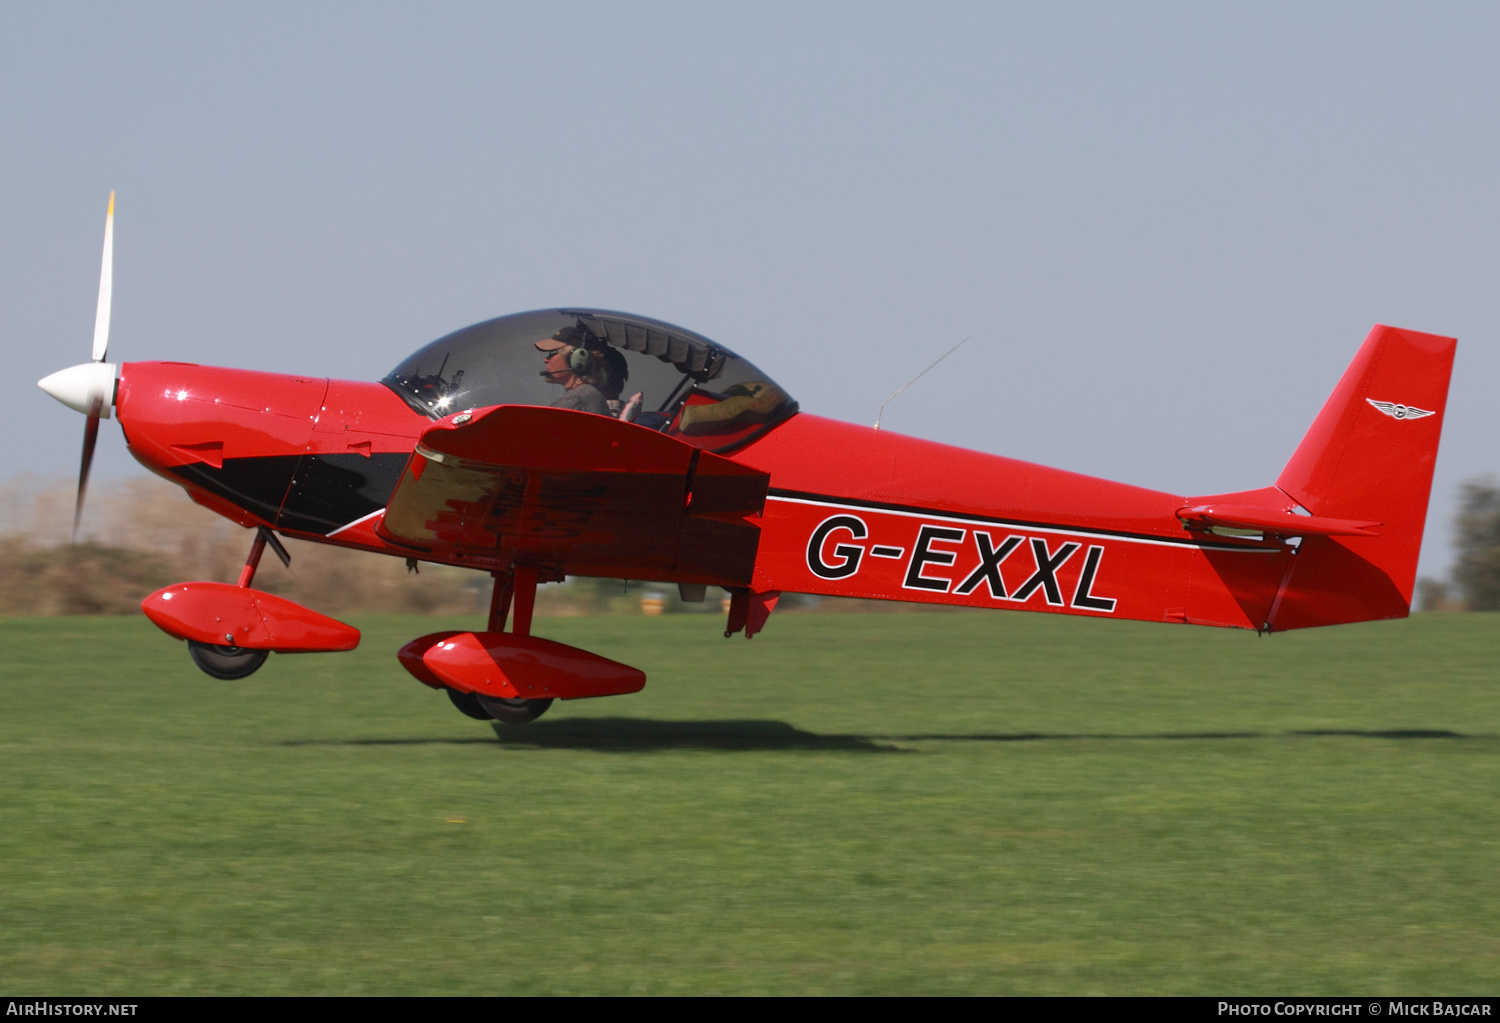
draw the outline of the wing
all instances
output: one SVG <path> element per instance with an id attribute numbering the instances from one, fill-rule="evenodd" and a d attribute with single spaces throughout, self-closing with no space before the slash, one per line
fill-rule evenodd
<path id="1" fill-rule="evenodd" d="M 770 476 L 650 429 L 606 417 L 564 409 L 506 405 L 442 419 L 423 433 L 389 502 L 378 531 L 392 542 L 447 556 L 459 555 L 487 565 L 517 561 L 570 574 L 742 586 L 750 583 L 759 537 L 758 517 L 762 512 Z"/>

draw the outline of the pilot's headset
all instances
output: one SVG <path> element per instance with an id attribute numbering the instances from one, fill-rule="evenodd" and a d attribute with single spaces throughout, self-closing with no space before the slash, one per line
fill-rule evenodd
<path id="1" fill-rule="evenodd" d="M 574 346 L 568 357 L 568 365 L 573 372 L 581 376 L 589 374 L 595 366 L 596 356 L 592 351 L 582 345 L 582 343 Z"/>

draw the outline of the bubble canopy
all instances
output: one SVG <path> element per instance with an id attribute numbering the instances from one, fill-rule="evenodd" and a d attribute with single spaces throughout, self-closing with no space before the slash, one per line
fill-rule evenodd
<path id="1" fill-rule="evenodd" d="M 538 341 L 590 351 L 588 382 L 607 398 L 610 413 L 714 451 L 739 446 L 795 413 L 796 405 L 786 392 L 743 358 L 700 335 L 663 322 L 618 312 L 582 309 L 554 309 L 513 314 L 466 327 L 430 343 L 406 359 L 381 381 L 419 412 L 437 419 L 463 409 L 508 404 L 551 406 L 560 403 L 565 387 L 550 380 L 544 370 L 547 353 L 537 348 Z"/>

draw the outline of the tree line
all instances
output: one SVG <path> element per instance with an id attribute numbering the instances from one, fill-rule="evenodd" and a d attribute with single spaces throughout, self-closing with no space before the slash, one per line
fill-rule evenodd
<path id="1" fill-rule="evenodd" d="M 1494 476 L 1481 476 L 1461 483 L 1460 507 L 1454 522 L 1455 559 L 1448 579 L 1423 578 L 1418 581 L 1416 605 L 1418 610 L 1456 610 L 1489 611 L 1500 610 L 1500 483 Z"/>

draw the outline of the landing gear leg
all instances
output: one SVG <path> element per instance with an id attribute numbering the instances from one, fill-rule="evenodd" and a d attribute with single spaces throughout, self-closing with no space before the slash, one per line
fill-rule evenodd
<path id="1" fill-rule="evenodd" d="M 284 566 L 289 567 L 290 555 L 271 530 L 263 526 L 257 528 L 256 536 L 237 584 L 240 588 L 248 588 L 252 583 L 264 550 L 268 543 Z"/>
<path id="2" fill-rule="evenodd" d="M 514 602 L 513 633 L 526 637 L 530 633 L 538 576 L 536 567 L 518 566 L 508 573 L 494 573 L 495 581 L 489 616 L 489 632 L 503 632 L 510 605 Z M 539 718 L 553 703 L 552 699 L 527 699 L 492 697 L 471 693 L 472 698 L 483 711 L 486 717 L 502 724 L 511 725 L 526 724 Z"/>
<path id="3" fill-rule="evenodd" d="M 491 572 L 494 581 L 486 631 L 503 633 L 515 590 L 516 579 L 514 571 L 498 572 Z"/>

